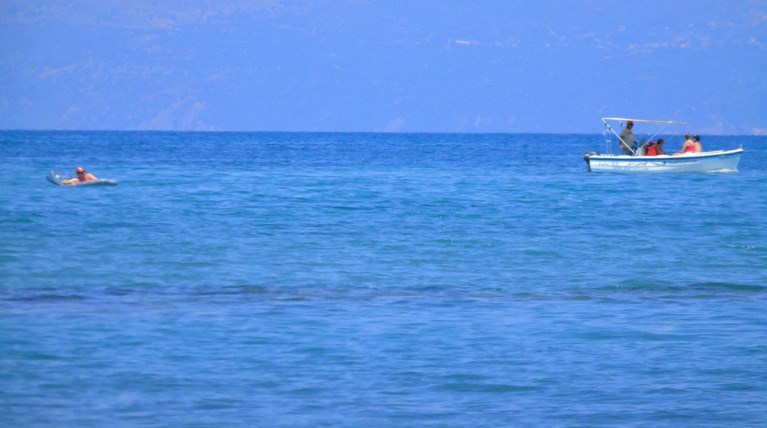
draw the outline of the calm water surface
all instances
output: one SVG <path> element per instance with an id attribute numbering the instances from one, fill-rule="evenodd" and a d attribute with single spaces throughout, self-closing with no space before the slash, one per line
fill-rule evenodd
<path id="1" fill-rule="evenodd" d="M 582 153 L 603 148 L 600 135 L 522 135 L 11 132 L 0 132 L 0 407 L 0 424 L 16 426 L 763 426 L 767 408 L 767 137 L 703 137 L 707 149 L 746 148 L 738 174 L 619 175 L 586 173 Z M 62 188 L 44 181 L 48 170 L 72 171 L 78 165 L 121 183 L 115 187 Z"/>

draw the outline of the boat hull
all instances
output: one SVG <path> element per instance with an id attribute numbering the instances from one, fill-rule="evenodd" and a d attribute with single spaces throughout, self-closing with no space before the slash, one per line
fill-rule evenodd
<path id="1" fill-rule="evenodd" d="M 607 155 L 591 154 L 583 155 L 590 172 L 645 173 L 693 172 L 698 173 L 736 173 L 743 150 L 743 148 L 732 150 L 706 152 L 673 156 L 668 155 L 652 156 Z"/>

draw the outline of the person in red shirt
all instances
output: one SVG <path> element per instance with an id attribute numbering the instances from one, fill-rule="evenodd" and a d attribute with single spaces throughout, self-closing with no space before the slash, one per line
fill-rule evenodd
<path id="1" fill-rule="evenodd" d="M 657 151 L 656 144 L 651 141 L 647 144 L 646 149 L 646 156 L 657 156 Z"/>
<path id="2" fill-rule="evenodd" d="M 685 137 L 685 142 L 684 142 L 682 147 L 679 152 L 673 154 L 676 156 L 677 155 L 683 155 L 687 153 L 694 153 L 696 152 L 696 148 L 695 141 L 690 135 L 691 134 L 686 134 Z"/>

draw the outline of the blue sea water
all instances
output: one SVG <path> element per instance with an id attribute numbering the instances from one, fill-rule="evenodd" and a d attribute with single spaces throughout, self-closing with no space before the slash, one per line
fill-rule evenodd
<path id="1" fill-rule="evenodd" d="M 767 398 L 767 137 L 703 137 L 707 149 L 746 147 L 739 174 L 688 174 L 632 175 L 587 173 L 581 154 L 604 148 L 599 135 L 501 135 L 298 133 L 2 132 L 0 143 L 0 426 L 766 426 Z M 121 184 L 115 187 L 60 188 L 44 181 L 48 170 L 71 171 L 78 165 Z"/>

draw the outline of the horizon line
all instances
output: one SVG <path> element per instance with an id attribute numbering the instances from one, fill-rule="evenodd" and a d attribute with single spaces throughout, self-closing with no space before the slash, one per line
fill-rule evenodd
<path id="1" fill-rule="evenodd" d="M 27 129 L 20 128 L 16 129 L 0 129 L 0 132 L 86 132 L 145 133 L 151 132 L 158 133 L 270 133 L 295 134 L 375 134 L 379 135 L 386 134 L 394 135 L 413 134 L 442 135 L 602 135 L 602 132 L 577 132 L 525 131 L 485 132 L 441 131 L 287 131 L 273 130 L 269 131 L 259 130 L 166 130 L 155 129 L 135 130 L 103 129 Z M 699 135 L 716 136 L 743 137 L 765 137 L 767 135 L 758 133 L 748 134 L 707 134 L 703 133 Z M 677 135 L 674 133 L 665 133 L 662 135 Z"/>

